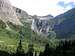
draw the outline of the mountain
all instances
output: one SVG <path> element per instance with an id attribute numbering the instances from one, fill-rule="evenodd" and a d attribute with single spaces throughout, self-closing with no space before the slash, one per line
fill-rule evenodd
<path id="1" fill-rule="evenodd" d="M 26 22 L 28 23 L 31 22 L 31 16 L 27 14 L 28 13 L 23 10 L 13 6 L 10 4 L 9 0 L 5 1 L 7 0 L 0 0 L 0 19 L 1 25 L 6 25 L 5 26 L 5 29 L 9 30 L 13 29 L 13 30 L 17 29 L 16 30 L 21 26 L 23 26 L 23 23 Z M 4 26 L 0 26 L 2 27 Z M 2 22 L 3 22 L 3 23 L 2 24 Z"/>
<path id="2" fill-rule="evenodd" d="M 4 27 L 4 29 L 10 30 L 9 31 L 15 32 L 15 31 L 19 31 L 23 29 L 25 31 L 28 31 L 24 33 L 30 32 L 28 30 L 30 30 L 31 29 L 31 25 L 33 28 L 36 28 L 34 29 L 35 32 L 39 31 L 38 32 L 40 32 L 45 34 L 47 34 L 51 26 L 49 25 L 50 24 L 50 20 L 52 21 L 53 16 L 50 15 L 46 15 L 46 16 L 37 16 L 37 20 L 35 16 L 28 15 L 28 13 L 21 9 L 20 8 L 17 8 L 11 5 L 10 3 L 9 0 L 8 1 L 5 1 L 5 0 L 0 0 L 0 21 L 1 21 L 1 25 L 4 25 L 4 26 L 1 26 L 1 28 Z M 22 25 L 22 27 L 18 25 Z M 35 26 L 32 26 L 32 25 L 35 25 Z M 35 21 L 35 23 L 33 21 Z M 35 29 L 37 29 L 35 30 Z M 25 28 L 25 29 L 24 28 Z"/>
<path id="3" fill-rule="evenodd" d="M 56 24 L 55 25 L 53 29 L 56 33 L 57 34 L 57 38 L 73 38 L 75 34 L 75 8 L 72 9 L 68 11 L 63 14 L 59 15 L 54 18 Z"/>
<path id="4" fill-rule="evenodd" d="M 48 34 L 48 33 L 52 26 L 53 21 L 51 20 L 53 20 L 53 16 L 49 15 L 43 16 L 37 16 L 35 15 L 31 18 L 33 18 L 32 25 L 32 30 L 36 32 L 46 34 L 44 35 Z"/>
<path id="5" fill-rule="evenodd" d="M 7 22 L 10 22 L 16 25 L 22 25 L 22 23 L 20 21 L 17 17 L 15 11 L 14 12 L 13 8 L 10 3 L 9 0 L 5 1 L 7 0 L 0 0 L 0 20 L 2 20 L 6 25 L 7 27 Z"/>
<path id="6" fill-rule="evenodd" d="M 30 34 L 31 29 L 35 32 L 46 35 L 48 36 L 49 34 L 49 36 L 53 34 L 54 33 L 56 33 L 57 38 L 67 38 L 74 37 L 75 33 L 75 26 L 74 28 L 75 24 L 75 18 L 74 20 L 75 16 L 75 8 L 72 9 L 68 11 L 63 14 L 59 15 L 55 17 L 51 16 L 53 15 L 39 16 L 35 16 L 37 15 L 32 16 L 30 15 L 25 11 L 19 8 L 17 8 L 11 5 L 9 1 L 1 0 L 0 1 L 0 28 L 3 29 L 7 29 L 12 32 L 13 32 L 13 33 L 18 31 L 23 30 L 25 34 L 25 37 L 30 37 L 31 32 Z M 23 25 L 24 26 L 19 26 L 19 25 Z"/>
<path id="7" fill-rule="evenodd" d="M 34 28 L 37 27 L 36 30 L 37 28 L 37 32 L 38 31 L 45 34 L 46 33 L 48 33 L 48 30 L 53 28 L 49 28 L 53 26 L 50 26 L 50 24 L 53 25 L 51 24 L 53 21 L 53 16 L 49 15 L 45 16 L 37 16 L 37 20 L 35 16 L 27 15 L 29 14 L 25 11 L 19 8 L 17 8 L 13 6 L 11 6 L 10 2 L 7 0 L 8 1 L 4 0 L 0 0 L 0 41 L 1 47 L 2 47 L 4 48 L 0 48 L 0 50 L 5 50 L 6 51 L 12 49 L 10 50 L 14 50 L 13 53 L 15 50 L 16 48 L 20 38 L 22 38 L 23 43 L 23 47 L 24 47 L 26 51 L 28 44 L 29 46 L 30 42 L 34 44 L 35 49 L 38 51 L 42 50 L 44 45 L 49 42 L 50 44 L 50 40 L 49 39 L 42 36 L 43 35 L 40 36 L 37 34 L 35 30 L 33 31 L 35 31 L 34 33 L 31 29 L 31 27 L 33 23 L 33 21 L 35 21 L 34 26 L 35 24 Z M 55 42 L 56 43 L 57 42 L 53 41 L 54 39 L 51 41 L 53 43 L 53 47 Z M 41 24 L 42 22 L 42 26 Z M 40 45 L 40 49 L 39 47 Z M 51 45 L 52 47 L 52 44 Z"/>
<path id="8" fill-rule="evenodd" d="M 30 15 L 28 15 L 28 13 L 21 9 L 18 8 L 16 7 L 15 7 L 10 4 L 9 0 L 6 1 L 6 0 L 0 0 L 0 38 L 2 36 L 3 37 L 9 36 L 9 37 L 16 37 L 16 36 L 18 37 L 17 34 L 19 34 L 19 31 L 21 31 L 23 27 L 23 30 L 25 32 L 26 35 L 25 35 L 25 37 L 29 37 L 30 36 L 30 32 L 29 31 L 30 31 L 31 20 L 32 20 Z M 29 36 L 28 36 L 29 33 Z M 24 27 L 24 26 L 26 26 Z M 25 27 L 26 27 L 26 28 Z M 26 31 L 26 32 L 25 31 Z"/>

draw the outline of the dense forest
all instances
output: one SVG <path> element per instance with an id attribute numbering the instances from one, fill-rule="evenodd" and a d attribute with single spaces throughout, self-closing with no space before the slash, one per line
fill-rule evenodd
<path id="1" fill-rule="evenodd" d="M 59 44 L 60 45 L 55 48 L 50 47 L 49 43 L 46 43 L 45 47 L 43 52 L 39 52 L 38 54 L 38 52 L 34 50 L 34 44 L 29 44 L 28 47 L 28 51 L 26 52 L 25 53 L 23 48 L 22 47 L 22 43 L 20 39 L 20 43 L 19 41 L 18 46 L 15 53 L 9 53 L 4 51 L 0 51 L 0 56 L 75 56 L 75 40 L 63 40 L 65 41 L 61 40 L 59 43 Z"/>

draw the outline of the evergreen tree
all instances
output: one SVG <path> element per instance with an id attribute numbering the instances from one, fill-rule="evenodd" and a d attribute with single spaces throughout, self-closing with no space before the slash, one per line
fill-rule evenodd
<path id="1" fill-rule="evenodd" d="M 19 56 L 20 56 L 24 54 L 24 49 L 23 51 L 21 40 L 20 41 L 16 51 L 16 55 Z"/>
<path id="2" fill-rule="evenodd" d="M 28 49 L 29 47 L 28 53 L 27 51 L 27 56 L 33 56 L 34 48 L 33 49 L 33 44 L 29 44 Z"/>

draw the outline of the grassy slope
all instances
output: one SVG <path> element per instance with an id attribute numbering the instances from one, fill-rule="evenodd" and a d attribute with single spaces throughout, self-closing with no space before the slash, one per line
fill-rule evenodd
<path id="1" fill-rule="evenodd" d="M 19 36 L 17 35 L 16 37 L 16 34 L 12 34 L 12 32 L 7 31 L 9 30 L 1 29 L 0 27 L 0 50 L 4 50 L 9 52 L 13 52 L 17 50 L 16 49 L 18 45 L 19 40 Z M 29 35 L 30 35 L 27 29 L 26 30 L 25 32 L 28 32 L 24 34 L 26 35 L 24 36 L 22 44 L 23 44 L 23 50 L 24 48 L 26 52 L 28 50 L 28 46 L 30 38 Z M 41 48 L 39 42 L 38 44 L 34 43 L 34 46 L 35 50 L 39 51 L 43 50 L 43 49 L 42 45 Z"/>
<path id="2" fill-rule="evenodd" d="M 25 22 L 22 23 L 24 24 L 24 27 L 21 27 L 21 29 L 18 29 L 18 26 L 15 26 L 10 23 L 7 24 L 10 26 L 11 29 L 13 29 L 12 31 L 9 31 L 5 29 L 5 26 L 3 26 L 4 24 L 3 22 L 2 23 L 0 22 L 1 25 L 0 25 L 0 50 L 4 50 L 9 52 L 13 52 L 16 51 L 16 48 L 17 48 L 19 42 L 19 35 L 18 35 L 19 34 L 18 31 L 22 30 L 23 33 L 24 33 L 23 41 L 22 40 L 23 48 L 26 51 L 28 50 L 28 45 L 30 43 L 30 40 L 32 36 L 32 42 L 34 44 L 34 48 L 36 51 L 40 52 L 40 51 L 43 51 L 44 50 L 44 46 L 48 42 L 51 43 L 51 46 L 56 46 L 56 44 L 55 43 L 58 43 L 56 42 L 57 40 L 55 40 L 53 39 L 51 40 L 51 39 L 48 39 L 47 38 L 40 35 L 39 37 L 37 34 L 31 31 L 31 29 L 30 29 L 31 27 L 30 27 L 31 23 L 25 23 Z M 25 18 L 23 18 L 23 21 L 26 21 L 26 19 Z M 2 28 L 2 25 L 4 28 Z M 13 31 L 13 30 L 15 30 Z M 14 32 L 14 31 L 16 31 Z M 15 33 L 15 32 L 17 32 Z M 22 19 L 21 19 L 22 20 Z M 50 40 L 50 41 L 49 41 Z"/>

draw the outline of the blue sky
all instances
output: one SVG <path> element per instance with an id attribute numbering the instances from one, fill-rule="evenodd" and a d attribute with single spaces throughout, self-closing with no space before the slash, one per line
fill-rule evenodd
<path id="1" fill-rule="evenodd" d="M 33 15 L 44 16 L 50 14 L 54 16 L 56 16 L 65 12 L 75 7 L 75 0 L 10 0 L 10 1 L 12 5 L 22 9 L 26 11 L 28 14 Z"/>

